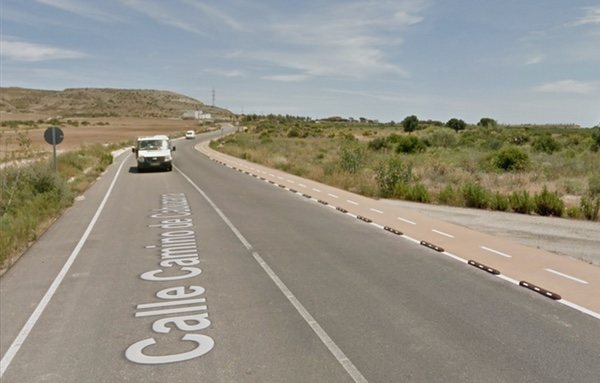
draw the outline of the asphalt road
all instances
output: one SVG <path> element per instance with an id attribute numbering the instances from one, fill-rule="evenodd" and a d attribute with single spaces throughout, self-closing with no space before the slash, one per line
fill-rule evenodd
<path id="1" fill-rule="evenodd" d="M 600 371 L 600 320 L 453 260 L 424 247 L 281 188 L 210 161 L 192 147 L 207 135 L 177 143 L 174 171 L 137 174 L 133 157 L 123 154 L 109 170 L 0 280 L 0 342 L 2 382 L 353 382 L 597 382 Z"/>

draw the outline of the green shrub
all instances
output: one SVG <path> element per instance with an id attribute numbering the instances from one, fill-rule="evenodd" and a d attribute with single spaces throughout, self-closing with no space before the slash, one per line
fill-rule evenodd
<path id="1" fill-rule="evenodd" d="M 403 127 L 404 131 L 409 133 L 417 129 L 419 124 L 419 120 L 418 119 L 415 115 L 410 115 L 412 116 L 407 116 L 401 123 Z"/>
<path id="2" fill-rule="evenodd" d="M 388 147 L 388 142 L 386 138 L 382 137 L 378 137 L 368 142 L 368 148 L 371 150 L 378 151 L 382 149 L 384 149 Z"/>
<path id="3" fill-rule="evenodd" d="M 539 136 L 533 143 L 532 146 L 535 151 L 540 152 L 544 152 L 550 154 L 560 150 L 561 147 L 558 141 L 557 141 L 549 134 Z"/>
<path id="4" fill-rule="evenodd" d="M 586 219 L 594 221 L 598 220 L 600 209 L 600 196 L 595 198 L 587 196 L 582 197 L 580 205 L 582 214 Z"/>
<path id="5" fill-rule="evenodd" d="M 395 194 L 396 185 L 400 183 L 408 183 L 412 178 L 412 164 L 403 162 L 401 158 L 397 156 L 392 156 L 381 162 L 376 170 L 376 180 L 379 188 L 379 192 L 382 197 L 389 197 Z"/>
<path id="6" fill-rule="evenodd" d="M 546 186 L 544 186 L 543 191 L 539 193 L 534 196 L 535 210 L 536 213 L 542 216 L 554 216 L 561 217 L 563 213 L 564 209 L 564 204 L 556 192 L 549 192 Z"/>
<path id="7" fill-rule="evenodd" d="M 508 197 L 503 195 L 498 192 L 496 192 L 490 199 L 490 207 L 492 210 L 501 211 L 508 211 L 510 207 L 510 202 Z"/>
<path id="8" fill-rule="evenodd" d="M 300 136 L 300 133 L 298 129 L 294 128 L 293 128 L 289 130 L 287 134 L 287 137 L 291 138 L 295 138 Z"/>
<path id="9" fill-rule="evenodd" d="M 438 197 L 438 201 L 443 204 L 454 206 L 462 206 L 462 201 L 461 196 L 458 190 L 457 190 L 450 184 L 448 184 L 439 192 Z"/>
<path id="10" fill-rule="evenodd" d="M 463 130 L 466 128 L 467 124 L 462 119 L 452 118 L 446 124 L 447 127 L 452 129 L 458 132 L 459 130 Z"/>
<path id="11" fill-rule="evenodd" d="M 446 129 L 434 129 L 431 133 L 424 137 L 424 141 L 428 146 L 437 147 L 455 147 L 458 143 L 458 139 L 456 134 L 454 134 Z"/>
<path id="12" fill-rule="evenodd" d="M 340 166 L 344 171 L 352 174 L 357 173 L 360 168 L 364 166 L 365 158 L 365 154 L 363 148 L 358 144 L 348 144 L 343 146 L 341 151 L 340 158 Z"/>
<path id="13" fill-rule="evenodd" d="M 524 170 L 528 168 L 530 164 L 529 156 L 526 152 L 516 147 L 507 147 L 498 151 L 491 156 L 491 162 L 494 167 L 501 170 L 508 171 L 513 171 Z"/>
<path id="14" fill-rule="evenodd" d="M 489 206 L 489 193 L 480 185 L 478 183 L 468 182 L 463 186 L 462 191 L 463 197 L 465 202 L 465 206 L 472 208 L 485 209 Z"/>
<path id="15" fill-rule="evenodd" d="M 594 175 L 589 177 L 588 182 L 588 194 L 592 196 L 593 197 L 600 196 L 600 175 Z"/>
<path id="16" fill-rule="evenodd" d="M 529 214 L 534 208 L 534 203 L 532 199 L 527 191 L 515 191 L 509 196 L 510 205 L 513 211 L 523 214 Z"/>
<path id="17" fill-rule="evenodd" d="M 396 151 L 398 153 L 407 153 L 407 154 L 420 152 L 424 152 L 426 149 L 426 144 L 416 136 L 400 136 L 397 144 Z"/>
<path id="18" fill-rule="evenodd" d="M 578 207 L 570 207 L 566 209 L 566 213 L 569 218 L 572 218 L 577 219 L 582 217 L 582 213 L 580 208 Z"/>
<path id="19" fill-rule="evenodd" d="M 429 203 L 431 200 L 430 195 L 428 191 L 424 185 L 420 183 L 416 183 L 409 186 L 405 194 L 405 198 L 410 201 Z"/>

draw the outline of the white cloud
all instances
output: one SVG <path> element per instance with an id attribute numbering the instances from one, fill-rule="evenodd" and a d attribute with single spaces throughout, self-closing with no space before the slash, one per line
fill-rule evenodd
<path id="1" fill-rule="evenodd" d="M 210 6 L 196 1 L 190 0 L 182 0 L 182 2 L 192 7 L 196 8 L 200 10 L 208 16 L 212 18 L 216 18 L 233 29 L 239 31 L 244 31 L 245 29 L 242 24 L 235 19 L 231 16 L 221 11 L 215 7 Z"/>
<path id="2" fill-rule="evenodd" d="M 63 59 L 77 59 L 86 57 L 86 54 L 81 52 L 57 47 L 20 41 L 6 40 L 0 40 L 1 47 L 0 52 L 1 56 L 11 60 L 32 62 L 39 61 Z"/>
<path id="3" fill-rule="evenodd" d="M 598 7 L 588 7 L 584 8 L 586 14 L 576 20 L 573 24 L 574 25 L 596 24 L 600 24 L 600 6 L 596 6 Z"/>
<path id="4" fill-rule="evenodd" d="M 321 7 L 318 13 L 299 15 L 292 21 L 268 25 L 265 32 L 272 41 L 268 48 L 245 52 L 243 57 L 301 73 L 299 75 L 281 77 L 282 80 L 297 80 L 309 77 L 344 77 L 356 79 L 363 79 L 374 74 L 388 74 L 394 76 L 409 77 L 409 73 L 391 57 L 398 54 L 398 47 L 402 42 L 401 35 L 404 29 L 423 20 L 419 13 L 424 8 L 422 0 L 404 1 L 369 1 L 359 0 L 327 7 Z"/>
<path id="5" fill-rule="evenodd" d="M 291 75 L 278 75 L 266 76 L 262 77 L 262 79 L 274 81 L 287 82 L 298 82 L 306 80 L 310 78 L 310 76 L 303 74 L 295 74 Z"/>
<path id="6" fill-rule="evenodd" d="M 596 89 L 595 83 L 589 83 L 573 80 L 561 80 L 559 81 L 551 82 L 543 84 L 533 88 L 533 90 L 538 92 L 553 93 L 563 93 L 582 94 L 586 94 L 593 93 Z"/>
<path id="7" fill-rule="evenodd" d="M 527 65 L 532 65 L 541 63 L 544 59 L 544 56 L 540 54 L 536 54 L 538 55 L 534 55 L 527 59 L 525 63 Z"/>
<path id="8" fill-rule="evenodd" d="M 39 3 L 66 11 L 83 17 L 90 18 L 95 20 L 107 22 L 122 21 L 121 18 L 113 13 L 108 13 L 99 9 L 89 3 L 86 3 L 75 0 L 35 0 Z"/>
<path id="9" fill-rule="evenodd" d="M 140 0 L 120 0 L 122 4 L 128 6 L 136 11 L 145 15 L 160 24 L 166 25 L 192 33 L 200 35 L 207 36 L 207 33 L 197 27 L 200 23 L 196 20 L 194 21 L 186 20 L 186 15 L 175 15 L 170 11 L 174 8 L 168 4 L 167 7 L 161 7 L 160 5 L 146 1 Z M 180 8 L 174 7 L 177 11 Z"/>

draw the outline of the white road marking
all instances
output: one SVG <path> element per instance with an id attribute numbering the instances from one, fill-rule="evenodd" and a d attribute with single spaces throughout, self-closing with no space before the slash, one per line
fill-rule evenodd
<path id="1" fill-rule="evenodd" d="M 397 219 L 410 224 L 415 225 L 416 225 L 416 223 L 412 221 L 405 219 L 401 217 L 397 217 Z"/>
<path id="2" fill-rule="evenodd" d="M 330 193 L 328 193 L 328 197 L 329 196 L 333 198 L 337 198 L 335 199 L 340 198 L 338 196 Z"/>
<path id="3" fill-rule="evenodd" d="M 545 268 L 546 271 L 553 273 L 562 277 L 570 279 L 579 283 L 586 284 L 588 284 L 588 282 L 584 280 L 568 275 L 549 268 Z"/>
<path id="4" fill-rule="evenodd" d="M 503 256 L 503 257 L 512 258 L 512 256 L 501 252 L 484 246 L 481 246 L 481 249 Z"/>
<path id="5" fill-rule="evenodd" d="M 284 178 L 280 176 L 277 176 L 278 179 L 283 180 L 284 180 Z"/>
<path id="6" fill-rule="evenodd" d="M 174 167 L 204 198 L 212 207 L 239 240 L 252 255 L 255 260 L 263 269 L 306 322 L 317 335 L 322 342 L 334 356 L 356 383 L 366 383 L 368 382 L 356 367 L 301 303 L 258 253 L 241 233 L 210 198 L 186 175 L 178 168 Z"/>
<path id="7" fill-rule="evenodd" d="M 299 183 L 298 185 L 301 187 L 306 188 L 307 186 L 303 184 Z"/>
<path id="8" fill-rule="evenodd" d="M 295 183 L 293 180 L 287 179 L 287 181 L 293 184 Z"/>
<path id="9" fill-rule="evenodd" d="M 375 212 L 379 214 L 384 214 L 383 211 L 377 209 L 371 208 L 368 210 Z"/>
<path id="10" fill-rule="evenodd" d="M 317 192 L 321 192 L 322 191 L 316 188 L 312 188 L 313 191 Z"/>
<path id="11" fill-rule="evenodd" d="M 360 204 L 356 202 L 351 200 L 346 200 L 346 202 L 347 202 L 354 205 L 358 205 Z"/>
<path id="12" fill-rule="evenodd" d="M 118 169 L 104 197 L 82 236 L 57 276 L 21 330 L 0 361 L 0 378 L 3 375 L 20 348 L 26 340 L 29 334 L 42 314 L 74 262 L 88 238 L 98 219 L 113 189 L 117 179 L 124 165 L 131 154 L 129 154 L 124 159 Z"/>
<path id="13" fill-rule="evenodd" d="M 450 234 L 440 231 L 436 230 L 437 229 L 432 229 L 432 231 L 438 234 L 445 236 L 449 238 L 454 238 L 454 236 Z"/>
<path id="14" fill-rule="evenodd" d="M 271 173 L 269 173 L 269 176 L 275 177 L 275 175 Z"/>

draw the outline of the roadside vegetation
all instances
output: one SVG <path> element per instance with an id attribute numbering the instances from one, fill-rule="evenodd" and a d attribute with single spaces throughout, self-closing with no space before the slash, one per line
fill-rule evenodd
<path id="1" fill-rule="evenodd" d="M 58 156 L 58 172 L 53 171 L 51 160 L 46 159 L 20 166 L 15 164 L 0 169 L 0 269 L 7 266 L 11 259 L 20 253 L 45 230 L 62 211 L 73 203 L 74 197 L 83 192 L 112 162 L 111 150 L 115 150 L 115 146 L 92 145 L 83 147 Z M 21 156 L 27 158 L 31 151 L 27 135 L 22 133 L 19 141 Z"/>
<path id="2" fill-rule="evenodd" d="M 600 127 L 585 129 L 573 126 L 502 126 L 491 118 L 483 118 L 475 125 L 470 125 L 455 117 L 446 122 L 434 121 L 419 121 L 416 116 L 409 116 L 400 123 L 379 123 L 364 119 L 349 121 L 338 118 L 316 121 L 301 116 L 245 116 L 241 123 L 248 128 L 239 133 L 212 143 L 213 148 L 235 156 L 364 195 L 377 198 L 394 198 L 421 202 L 551 216 L 598 220 L 600 207 Z"/>

